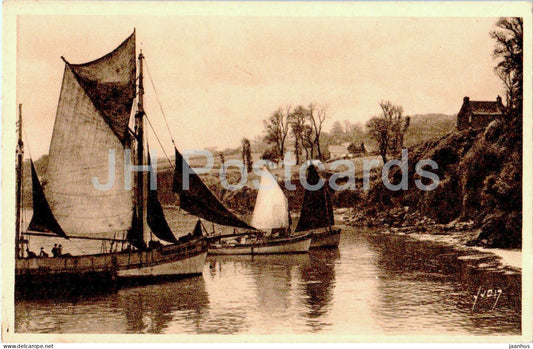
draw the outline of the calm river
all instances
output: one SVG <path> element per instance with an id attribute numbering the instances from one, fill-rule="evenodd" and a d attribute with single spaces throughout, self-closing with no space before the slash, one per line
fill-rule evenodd
<path id="1" fill-rule="evenodd" d="M 422 335 L 445 334 L 521 334 L 521 273 L 496 269 L 488 270 L 471 258 L 457 257 L 480 253 L 471 251 L 460 251 L 431 242 L 415 241 L 406 236 L 385 235 L 344 227 L 339 249 L 313 251 L 306 255 L 219 257 L 209 256 L 202 276 L 163 284 L 121 289 L 111 294 L 68 300 L 22 300 L 16 302 L 16 332 L 59 333 L 156 333 L 179 334 L 345 334 L 360 335 L 415 334 Z M 474 297 L 479 296 L 474 307 Z"/>

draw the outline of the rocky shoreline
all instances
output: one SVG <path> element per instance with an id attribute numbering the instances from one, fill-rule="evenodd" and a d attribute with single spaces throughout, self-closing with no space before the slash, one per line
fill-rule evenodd
<path id="1" fill-rule="evenodd" d="M 337 224 L 341 224 L 356 227 L 374 228 L 380 234 L 386 234 L 407 235 L 415 239 L 422 241 L 431 241 L 462 249 L 475 250 L 481 254 L 468 257 L 482 259 L 486 258 L 486 254 L 489 253 L 497 256 L 497 262 L 487 266 L 494 269 L 509 268 L 515 270 L 521 270 L 521 251 L 514 249 L 503 249 L 487 248 L 476 246 L 477 240 L 481 230 L 475 228 L 474 222 L 470 221 L 465 222 L 453 221 L 447 224 L 439 224 L 430 218 L 423 216 L 417 212 L 411 212 L 407 206 L 402 208 L 379 212 L 372 216 L 366 216 L 363 212 L 350 208 L 343 208 L 335 209 L 335 213 Z"/>

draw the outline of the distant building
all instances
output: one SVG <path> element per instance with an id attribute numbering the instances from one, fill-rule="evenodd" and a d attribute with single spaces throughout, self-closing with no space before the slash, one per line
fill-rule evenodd
<path id="1" fill-rule="evenodd" d="M 498 96 L 495 101 L 470 101 L 469 97 L 464 97 L 462 106 L 457 116 L 457 130 L 474 129 L 479 129 L 484 128 L 492 121 L 496 118 L 503 116 L 504 107 L 500 96 Z"/>
<path id="2" fill-rule="evenodd" d="M 330 153 L 330 158 L 332 159 L 337 158 L 348 157 L 350 156 L 350 152 L 348 150 L 350 143 L 344 143 L 340 145 L 330 145 L 329 144 L 328 149 Z"/>

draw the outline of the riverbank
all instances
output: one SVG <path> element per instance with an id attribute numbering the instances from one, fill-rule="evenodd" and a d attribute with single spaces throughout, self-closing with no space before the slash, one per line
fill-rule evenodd
<path id="1" fill-rule="evenodd" d="M 483 259 L 483 254 L 489 253 L 496 256 L 500 265 L 486 265 L 490 268 L 500 269 L 503 267 L 521 271 L 522 251 L 518 249 L 507 249 L 482 247 L 473 245 L 480 233 L 480 229 L 474 229 L 474 222 L 461 222 L 453 221 L 447 224 L 438 224 L 428 217 L 423 217 L 415 212 L 410 212 L 406 206 L 403 213 L 393 212 L 389 212 L 370 218 L 364 217 L 362 213 L 350 208 L 345 208 L 335 209 L 335 216 L 338 223 L 354 227 L 370 227 L 374 228 L 382 234 L 386 234 L 407 235 L 412 238 L 421 241 L 429 241 L 460 249 L 480 252 L 480 255 L 472 255 L 468 258 L 476 258 Z"/>

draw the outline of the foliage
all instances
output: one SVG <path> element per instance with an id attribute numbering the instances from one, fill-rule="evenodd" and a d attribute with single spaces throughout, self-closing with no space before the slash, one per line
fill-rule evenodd
<path id="1" fill-rule="evenodd" d="M 274 111 L 267 120 L 264 120 L 264 125 L 266 130 L 266 134 L 265 141 L 269 144 L 273 145 L 273 149 L 275 152 L 275 159 L 282 159 L 284 155 L 285 149 L 285 142 L 288 134 L 289 128 L 289 116 L 292 107 L 288 106 L 284 109 L 280 107 L 275 111 Z"/>
<path id="2" fill-rule="evenodd" d="M 398 155 L 403 147 L 404 138 L 410 123 L 410 117 L 403 117 L 403 108 L 398 105 L 394 105 L 389 101 L 383 101 L 379 103 L 382 110 L 382 114 L 369 120 L 367 123 L 367 127 L 370 137 L 378 144 L 378 151 L 382 158 L 384 163 L 387 162 L 387 154 Z"/>
<path id="3" fill-rule="evenodd" d="M 290 121 L 291 133 L 294 139 L 295 152 L 296 160 L 296 164 L 299 164 L 301 161 L 300 156 L 302 155 L 301 150 L 303 149 L 306 153 L 306 159 L 309 159 L 309 153 L 307 145 L 305 141 L 305 136 L 307 132 L 306 127 L 306 111 L 304 107 L 298 106 L 290 115 Z"/>
<path id="4" fill-rule="evenodd" d="M 506 90 L 507 108 L 510 116 L 520 121 L 522 113 L 523 85 L 522 87 L 523 75 L 523 19 L 515 17 L 503 17 L 498 20 L 496 24 L 497 28 L 490 33 L 491 36 L 496 42 L 493 54 L 499 61 L 495 68 L 495 72 L 503 82 Z"/>

